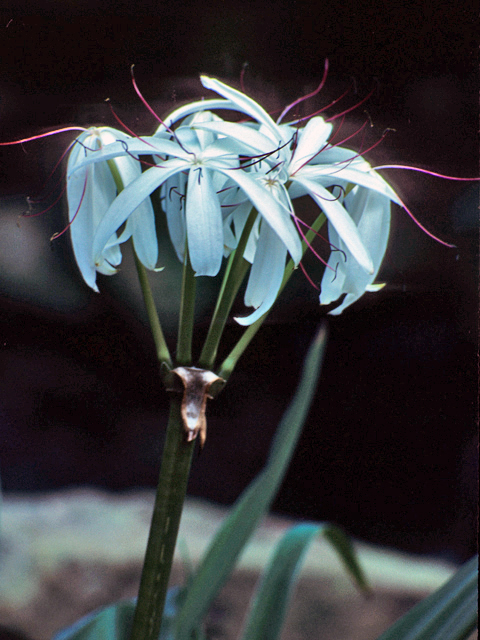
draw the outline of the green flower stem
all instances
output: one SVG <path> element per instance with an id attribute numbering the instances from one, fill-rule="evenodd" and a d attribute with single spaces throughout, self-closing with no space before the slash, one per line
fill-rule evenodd
<path id="1" fill-rule="evenodd" d="M 243 335 L 227 357 L 222 363 L 216 373 L 220 377 L 227 381 L 237 363 L 267 317 L 269 313 L 269 311 L 247 328 Z M 314 222 L 311 228 L 305 235 L 305 240 L 302 241 L 303 256 L 308 247 L 313 240 L 316 234 L 326 221 L 325 215 L 321 213 Z M 295 264 L 291 259 L 286 266 L 282 283 L 278 295 L 282 292 L 295 269 Z"/>
<path id="2" fill-rule="evenodd" d="M 186 248 L 183 272 L 180 313 L 176 360 L 179 365 L 188 366 L 192 364 L 192 345 L 196 287 L 196 279 L 190 261 L 187 248 Z"/>
<path id="3" fill-rule="evenodd" d="M 199 361 L 199 367 L 209 370 L 213 370 L 213 368 L 220 340 L 229 314 L 233 303 L 243 280 L 251 264 L 243 258 L 248 239 L 257 215 L 257 211 L 253 208 L 246 222 L 239 242 L 236 250 L 232 253 L 226 270 L 209 330 Z"/>
<path id="4" fill-rule="evenodd" d="M 146 269 L 137 256 L 135 250 L 133 250 L 134 253 L 135 263 L 149 321 L 156 348 L 157 356 L 160 363 L 166 363 L 171 369 L 172 363 L 170 354 L 163 332 L 155 304 Z"/>
<path id="5" fill-rule="evenodd" d="M 187 442 L 181 418 L 181 394 L 174 393 L 170 399 L 170 412 L 159 478 L 149 536 L 131 634 L 129 640 L 158 640 L 160 630 L 177 536 L 184 502 L 195 441 Z"/>
<path id="6" fill-rule="evenodd" d="M 170 369 L 172 365 L 170 354 L 168 349 L 155 305 L 150 285 L 145 267 L 138 258 L 132 243 L 132 247 L 137 271 L 144 300 L 151 329 L 156 347 L 157 357 L 160 363 L 166 363 Z M 106 161 L 114 180 L 118 194 L 124 189 L 124 184 L 117 166 L 114 159 Z"/>

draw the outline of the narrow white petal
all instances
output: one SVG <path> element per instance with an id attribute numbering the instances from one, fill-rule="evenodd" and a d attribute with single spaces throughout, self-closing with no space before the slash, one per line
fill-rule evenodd
<path id="1" fill-rule="evenodd" d="M 297 231 L 289 213 L 279 201 L 274 198 L 260 180 L 256 179 L 243 171 L 226 169 L 220 166 L 215 166 L 216 170 L 223 173 L 234 181 L 240 186 L 256 209 L 275 231 L 286 247 L 295 263 L 298 264 L 302 256 L 302 251 L 301 242 Z"/>
<path id="2" fill-rule="evenodd" d="M 179 172 L 165 182 L 162 188 L 163 201 L 162 205 L 166 215 L 169 234 L 179 261 L 183 264 L 186 238 L 185 203 L 188 175 L 184 172 Z"/>
<path id="3" fill-rule="evenodd" d="M 94 290 L 98 291 L 96 284 L 96 268 L 92 248 L 94 234 L 99 221 L 115 197 L 115 186 L 111 175 L 105 166 L 93 166 L 72 175 L 67 181 L 67 197 L 69 212 L 71 238 L 76 262 L 85 281 Z"/>
<path id="4" fill-rule="evenodd" d="M 370 165 L 366 160 L 355 151 L 350 149 L 333 145 L 328 145 L 324 150 L 313 159 L 311 165 L 330 166 L 337 163 L 339 168 L 344 165 L 355 163 L 359 165 L 366 165 L 369 169 Z"/>
<path id="5" fill-rule="evenodd" d="M 186 206 L 186 222 L 189 254 L 192 267 L 197 276 L 216 276 L 220 268 L 223 256 L 223 223 L 220 203 L 212 182 L 210 171 L 205 166 L 200 166 L 189 171 Z"/>
<path id="6" fill-rule="evenodd" d="M 67 178 L 74 172 L 88 165 L 116 158 L 120 156 L 130 157 L 140 155 L 153 155 L 170 156 L 186 160 L 190 160 L 192 155 L 186 152 L 177 142 L 160 138 L 151 137 L 139 139 L 133 138 L 127 141 L 115 142 L 90 153 L 81 161 L 74 166 L 68 168 Z"/>
<path id="7" fill-rule="evenodd" d="M 87 196 L 88 181 L 87 170 L 84 169 L 71 177 L 67 183 L 67 196 L 69 216 L 71 222 L 70 233 L 72 246 L 77 264 L 82 276 L 87 284 L 96 291 L 98 291 L 96 284 L 96 272 L 92 254 L 92 245 L 94 230 L 93 216 L 89 215 L 88 211 L 84 203 L 81 204 L 82 193 L 84 201 Z"/>
<path id="8" fill-rule="evenodd" d="M 271 288 L 273 281 L 273 289 L 278 283 L 278 272 L 281 271 L 280 285 L 283 277 L 283 272 L 285 267 L 286 251 L 285 247 L 276 234 L 264 220 L 261 225 L 260 234 L 255 254 L 245 295 L 245 305 L 257 308 L 261 305 Z"/>
<path id="9" fill-rule="evenodd" d="M 294 179 L 296 180 L 307 189 L 311 196 L 323 211 L 349 249 L 355 259 L 363 268 L 368 273 L 373 273 L 373 262 L 359 235 L 357 227 L 348 213 L 339 201 L 335 199 L 333 195 L 322 186 L 311 180 L 298 177 Z"/>
<path id="10" fill-rule="evenodd" d="M 326 123 L 322 117 L 318 116 L 310 119 L 305 127 L 299 130 L 299 140 L 292 159 L 289 170 L 291 174 L 295 173 L 301 167 L 315 156 L 325 145 L 333 127 L 330 123 Z"/>
<path id="11" fill-rule="evenodd" d="M 176 122 L 194 113 L 207 110 L 218 109 L 226 109 L 231 110 L 235 108 L 233 104 L 229 101 L 224 99 L 208 99 L 198 101 L 181 106 L 164 119 L 164 124 L 161 124 L 156 131 L 155 136 L 159 133 L 163 133 Z"/>
<path id="12" fill-rule="evenodd" d="M 256 307 L 256 311 L 246 317 L 236 317 L 235 321 L 244 326 L 250 325 L 267 312 L 275 302 L 284 276 L 286 257 L 287 253 L 285 247 L 276 234 L 264 220 L 261 226 L 260 235 L 245 295 L 245 305 Z"/>
<path id="13" fill-rule="evenodd" d="M 135 209 L 127 220 L 127 224 L 125 229 L 121 236 L 117 238 L 118 243 L 124 242 L 131 236 L 133 236 L 133 242 L 138 257 L 144 266 L 153 270 L 156 265 L 158 257 L 158 244 L 156 236 L 155 221 L 151 200 L 147 198 Z M 118 157 L 113 160 L 117 166 L 124 188 L 136 179 L 141 176 L 141 167 L 139 161 L 129 155 L 125 157 Z"/>
<path id="14" fill-rule="evenodd" d="M 255 129 L 247 125 L 222 121 L 223 122 L 214 122 L 195 124 L 195 129 L 201 129 L 210 131 L 232 138 L 253 150 L 261 154 L 274 152 L 277 148 L 272 140 Z"/>
<path id="15" fill-rule="evenodd" d="M 183 160 L 173 159 L 166 162 L 164 167 L 154 167 L 141 174 L 138 178 L 129 184 L 115 199 L 100 221 L 96 230 L 93 242 L 93 257 L 99 257 L 110 238 L 120 227 L 140 204 L 158 187 L 171 176 L 189 166 Z"/>
<path id="16" fill-rule="evenodd" d="M 158 258 L 158 244 L 155 223 L 155 218 L 153 208 L 149 198 L 139 205 L 127 221 L 127 225 L 132 227 L 132 235 L 135 251 L 139 259 L 145 267 L 151 270 L 155 269 Z"/>
<path id="17" fill-rule="evenodd" d="M 260 123 L 264 124 L 275 133 L 276 138 L 278 134 L 278 141 L 282 140 L 282 134 L 279 127 L 270 116 L 258 103 L 241 92 L 232 88 L 217 80 L 206 76 L 201 76 L 201 81 L 204 87 L 216 92 L 232 102 L 238 110 L 247 114 Z"/>
<path id="18" fill-rule="evenodd" d="M 324 186 L 334 185 L 342 182 L 360 185 L 384 195 L 394 202 L 401 205 L 401 203 L 397 195 L 390 185 L 377 173 L 372 169 L 368 163 L 364 162 L 357 166 L 353 161 L 350 165 L 346 163 L 342 163 L 332 166 L 321 164 L 314 164 L 303 167 L 298 174 L 298 178 L 313 180 L 320 180 Z"/>
<path id="19" fill-rule="evenodd" d="M 354 184 L 360 185 L 385 196 L 397 204 L 401 205 L 401 202 L 393 189 L 381 176 L 372 169 L 368 172 L 360 171 L 352 167 L 347 167 L 338 173 L 337 177 Z"/>
<path id="20" fill-rule="evenodd" d="M 329 260 L 330 267 L 337 270 L 336 278 L 331 270 L 326 269 L 322 280 L 320 300 L 321 304 L 329 304 L 338 299 L 343 293 L 347 294 L 341 305 L 332 311 L 331 315 L 339 315 L 343 310 L 361 297 L 365 292 L 376 285 L 372 284 L 377 276 L 387 247 L 390 225 L 390 201 L 386 196 L 358 186 L 345 200 L 347 207 L 354 212 L 358 220 L 358 227 L 362 240 L 369 249 L 374 263 L 374 270 L 372 274 L 366 274 L 351 257 L 350 253 L 340 238 L 336 237 L 334 230 L 329 229 L 329 236 L 332 243 L 345 251 L 347 258 L 346 262 L 339 253 L 332 253 Z"/>

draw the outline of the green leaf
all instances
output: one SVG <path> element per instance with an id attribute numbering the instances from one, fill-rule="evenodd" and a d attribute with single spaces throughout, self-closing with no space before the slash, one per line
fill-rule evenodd
<path id="1" fill-rule="evenodd" d="M 192 580 L 184 603 L 180 610 L 177 621 L 176 638 L 183 640 L 191 637 L 191 632 L 205 615 L 213 600 L 230 574 L 240 553 L 260 520 L 267 513 L 283 479 L 314 396 L 326 343 L 326 329 L 323 325 L 318 332 L 309 349 L 304 365 L 301 379 L 295 395 L 278 428 L 266 466 L 239 498 L 217 534 Z"/>
<path id="2" fill-rule="evenodd" d="M 456 573 L 446 584 L 419 603 L 377 639 L 380 640 L 464 640 L 477 628 L 478 620 L 477 602 L 478 596 L 478 556 L 476 556 L 461 567 Z"/>
<path id="3" fill-rule="evenodd" d="M 295 525 L 286 533 L 278 544 L 261 581 L 253 600 L 252 606 L 243 635 L 241 640 L 276 640 L 280 635 L 294 585 L 304 557 L 310 544 L 317 535 L 322 535 L 328 539 L 334 547 L 347 568 L 354 577 L 361 588 L 366 586 L 364 575 L 354 553 L 353 547 L 349 539 L 341 529 L 329 524 L 307 524 Z"/>
<path id="4" fill-rule="evenodd" d="M 132 626 L 136 599 L 132 599 L 121 601 L 109 606 L 95 611 L 77 621 L 72 625 L 56 634 L 52 640 L 128 640 Z M 183 588 L 175 587 L 169 590 L 165 607 L 159 640 L 173 640 L 173 624 L 179 607 L 183 600 L 185 592 Z M 202 633 L 197 629 L 195 640 L 204 640 Z"/>
<path id="5" fill-rule="evenodd" d="M 69 627 L 61 631 L 54 636 L 53 640 L 127 640 L 133 619 L 135 604 L 134 599 L 126 600 L 96 611 L 79 620 Z"/>
<path id="6" fill-rule="evenodd" d="M 283 479 L 292 456 L 315 393 L 326 341 L 326 328 L 322 325 L 309 349 L 304 365 L 301 379 L 295 395 L 278 428 L 266 466 L 239 498 L 217 534 L 198 569 L 191 583 L 184 603 L 180 610 L 177 622 L 175 637 L 179 640 L 188 640 L 191 636 L 191 631 L 198 625 L 231 572 L 239 555 L 262 517 L 267 513 Z"/>

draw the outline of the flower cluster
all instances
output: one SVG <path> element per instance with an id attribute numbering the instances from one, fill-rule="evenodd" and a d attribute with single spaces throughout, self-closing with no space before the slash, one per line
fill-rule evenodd
<path id="1" fill-rule="evenodd" d="M 303 255 L 302 240 L 305 236 L 292 204 L 297 197 L 309 195 L 327 218 L 331 246 L 341 251 L 342 259 L 332 253 L 321 284 L 320 303 L 328 304 L 347 294 L 342 303 L 333 313 L 339 313 L 371 287 L 381 265 L 389 234 L 391 202 L 401 203 L 394 191 L 366 160 L 351 150 L 328 143 L 333 127 L 320 116 L 312 116 L 303 127 L 301 121 L 284 124 L 277 122 L 253 99 L 213 78 L 202 77 L 202 85 L 221 97 L 190 103 L 176 110 L 162 122 L 153 136 L 138 138 L 107 128 L 92 129 L 80 135 L 70 154 L 67 181 L 72 239 L 78 265 L 86 282 L 95 289 L 95 271 L 113 274 L 121 259 L 120 244 L 132 236 L 137 256 L 147 268 L 155 268 L 158 248 L 150 196 L 159 187 L 171 239 L 179 260 L 183 261 L 187 249 L 193 270 L 197 276 L 214 276 L 219 272 L 223 259 L 236 249 L 252 210 L 256 215 L 243 256 L 251 265 L 244 303 L 256 310 L 247 317 L 236 319 L 241 324 L 251 324 L 270 309 L 280 290 L 288 254 L 297 266 Z M 237 111 L 243 120 L 239 122 L 226 121 L 216 114 L 221 110 Z M 142 172 L 139 159 L 143 155 L 153 158 L 153 164 Z"/>

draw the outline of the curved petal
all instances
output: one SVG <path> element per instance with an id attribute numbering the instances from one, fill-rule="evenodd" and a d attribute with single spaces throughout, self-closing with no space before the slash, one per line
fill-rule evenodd
<path id="1" fill-rule="evenodd" d="M 136 254 L 144 266 L 151 270 L 155 270 L 158 258 L 158 245 L 155 222 L 155 218 L 153 208 L 150 199 L 147 199 L 134 211 L 127 221 L 127 227 L 131 228 L 131 233 Z"/>
<path id="2" fill-rule="evenodd" d="M 332 124 L 327 122 L 319 116 L 310 118 L 307 124 L 299 133 L 299 139 L 290 164 L 290 174 L 294 174 L 298 170 L 316 156 L 325 144 L 333 128 Z"/>
<path id="3" fill-rule="evenodd" d="M 204 87 L 213 91 L 221 95 L 235 105 L 236 109 L 249 115 L 258 122 L 266 125 L 271 131 L 275 133 L 275 139 L 278 135 L 278 141 L 283 140 L 282 132 L 278 126 L 271 117 L 258 103 L 241 92 L 232 88 L 217 80 L 206 76 L 201 76 L 201 81 Z"/>
<path id="4" fill-rule="evenodd" d="M 129 184 L 115 199 L 98 224 L 93 241 L 93 254 L 96 259 L 101 254 L 109 239 L 120 227 L 140 204 L 157 188 L 170 177 L 176 173 L 190 166 L 190 165 L 179 159 L 173 159 L 166 162 L 163 167 L 154 167 L 141 174 L 138 178 Z"/>
<path id="5" fill-rule="evenodd" d="M 332 194 L 316 182 L 296 176 L 295 180 L 305 187 L 311 196 L 322 210 L 336 230 L 354 258 L 367 273 L 373 273 L 373 262 L 361 239 L 356 226 L 351 217 L 339 201 L 333 198 Z"/>
<path id="6" fill-rule="evenodd" d="M 198 101 L 184 105 L 175 110 L 164 119 L 164 124 L 161 124 L 156 130 L 155 135 L 166 132 L 176 122 L 196 112 L 215 109 L 226 109 L 231 110 L 236 107 L 230 101 L 223 99 L 208 99 Z"/>
<path id="7" fill-rule="evenodd" d="M 163 209 L 166 215 L 169 235 L 179 261 L 183 264 L 186 238 L 185 207 L 188 174 L 182 171 L 177 173 L 163 184 L 162 188 L 163 202 Z"/>
<path id="8" fill-rule="evenodd" d="M 117 239 L 119 243 L 125 241 L 131 236 L 133 236 L 133 242 L 137 256 L 145 267 L 152 270 L 155 269 L 158 257 L 158 244 L 156 236 L 155 218 L 151 200 L 147 197 L 132 213 L 127 221 L 126 227 L 121 236 Z M 113 161 L 117 168 L 124 186 L 125 187 L 142 175 L 141 167 L 139 162 L 135 158 L 128 156 L 117 157 Z"/>
<path id="9" fill-rule="evenodd" d="M 149 137 L 145 137 L 141 140 L 137 138 L 110 143 L 101 149 L 94 150 L 90 153 L 81 161 L 74 166 L 68 167 L 67 178 L 74 172 L 88 165 L 116 158 L 120 156 L 155 155 L 161 155 L 170 156 L 185 160 L 191 159 L 192 155 L 182 149 L 177 142 L 160 138 Z"/>
<path id="10" fill-rule="evenodd" d="M 374 171 L 368 163 L 362 163 L 358 168 L 353 161 L 352 164 L 343 166 L 339 164 L 333 167 L 331 166 L 320 164 L 309 165 L 302 168 L 298 176 L 299 179 L 320 180 L 326 186 L 337 184 L 341 181 L 362 186 L 375 191 L 387 197 L 394 202 L 401 205 L 401 202 L 393 189 L 379 174 Z"/>
<path id="11" fill-rule="evenodd" d="M 219 272 L 223 256 L 223 222 L 219 199 L 213 186 L 212 177 L 209 170 L 201 166 L 190 170 L 188 181 L 186 207 L 186 223 L 189 252 L 192 268 L 197 276 L 215 276 Z"/>
<path id="12" fill-rule="evenodd" d="M 210 131 L 236 140 L 249 148 L 262 154 L 267 153 L 272 153 L 277 149 L 271 139 L 261 133 L 252 127 L 236 123 L 223 121 L 221 122 L 195 123 L 194 128 Z"/>
<path id="13" fill-rule="evenodd" d="M 266 313 L 275 302 L 284 276 L 286 255 L 286 248 L 275 232 L 264 220 L 261 226 L 259 239 L 245 294 L 245 305 L 256 307 L 256 311 L 246 317 L 236 317 L 235 319 L 240 325 L 247 326 L 251 324 Z"/>
<path id="14" fill-rule="evenodd" d="M 298 264 L 302 256 L 302 251 L 301 242 L 294 224 L 288 211 L 283 207 L 281 203 L 274 198 L 260 180 L 243 171 L 225 168 L 217 165 L 215 169 L 223 173 L 237 183 L 242 189 L 248 197 L 253 205 L 262 216 L 275 231 L 286 247 L 295 263 Z"/>
<path id="15" fill-rule="evenodd" d="M 90 287 L 97 291 L 96 274 L 97 267 L 103 264 L 104 258 L 99 255 L 98 266 L 94 260 L 92 248 L 94 234 L 99 221 L 114 199 L 116 191 L 113 179 L 107 167 L 100 165 L 86 168 L 74 174 L 67 181 L 67 197 L 69 213 L 71 240 L 76 261 L 83 278 Z M 115 265 L 122 259 L 120 252 L 118 248 L 110 257 Z M 112 233 L 107 239 L 108 242 Z"/>
<path id="16" fill-rule="evenodd" d="M 333 229 L 329 229 L 330 241 L 346 252 L 346 261 L 332 253 L 328 263 L 331 268 L 336 270 L 336 277 L 332 277 L 332 270 L 326 269 L 322 280 L 320 300 L 320 304 L 329 304 L 338 299 L 343 293 L 347 294 L 340 306 L 329 313 L 333 315 L 339 315 L 343 310 L 361 297 L 371 286 L 378 274 L 387 246 L 390 227 L 390 201 L 386 196 L 358 186 L 345 200 L 347 207 L 358 220 L 358 230 L 364 244 L 368 247 L 374 263 L 374 270 L 372 274 L 366 274 L 351 257 L 351 253 Z"/>

